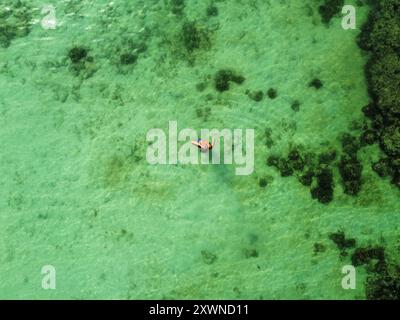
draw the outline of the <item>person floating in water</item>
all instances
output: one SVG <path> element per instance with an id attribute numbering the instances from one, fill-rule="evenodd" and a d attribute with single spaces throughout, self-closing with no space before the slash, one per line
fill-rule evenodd
<path id="1" fill-rule="evenodd" d="M 198 139 L 197 141 L 192 141 L 192 144 L 196 145 L 202 151 L 200 152 L 205 152 L 209 151 L 213 148 L 214 144 L 214 138 L 212 138 L 212 142 L 211 143 L 207 140 Z"/>

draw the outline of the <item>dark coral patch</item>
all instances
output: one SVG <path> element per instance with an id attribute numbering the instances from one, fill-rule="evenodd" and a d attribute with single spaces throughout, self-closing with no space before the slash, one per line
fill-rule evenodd
<path id="1" fill-rule="evenodd" d="M 348 239 L 345 236 L 344 232 L 342 231 L 336 231 L 338 232 L 330 233 L 329 235 L 329 239 L 333 241 L 336 245 L 340 251 L 345 251 L 343 250 L 349 249 L 355 247 L 356 243 L 356 240 L 352 238 Z"/>
<path id="2" fill-rule="evenodd" d="M 276 89 L 272 88 L 270 88 L 269 90 L 268 88 L 267 94 L 270 99 L 273 99 L 277 98 L 278 94 Z"/>
<path id="3" fill-rule="evenodd" d="M 309 87 L 313 87 L 318 90 L 322 88 L 323 87 L 323 83 L 320 79 L 316 78 L 311 81 L 310 80 Z"/>
<path id="4" fill-rule="evenodd" d="M 387 176 L 392 174 L 391 162 L 389 158 L 383 158 L 378 161 L 374 163 L 373 162 L 372 169 L 381 177 L 387 177 Z"/>
<path id="5" fill-rule="evenodd" d="M 304 160 L 302 156 L 299 151 L 300 150 L 295 149 L 291 149 L 288 155 L 288 161 L 290 164 L 290 165 L 294 170 L 301 171 L 303 170 L 305 165 Z"/>
<path id="6" fill-rule="evenodd" d="M 337 157 L 337 153 L 335 149 L 330 149 L 320 154 L 318 158 L 319 164 L 329 164 L 333 162 L 336 158 Z"/>
<path id="7" fill-rule="evenodd" d="M 200 48 L 201 41 L 201 37 L 200 32 L 194 22 L 188 22 L 183 24 L 182 31 L 184 44 L 188 52 L 192 52 L 196 49 Z"/>
<path id="8" fill-rule="evenodd" d="M 264 132 L 265 139 L 265 143 L 268 148 L 270 148 L 275 144 L 273 139 L 272 136 L 272 130 L 270 128 L 266 128 Z"/>
<path id="9" fill-rule="evenodd" d="M 88 49 L 82 46 L 76 46 L 68 51 L 68 56 L 71 62 L 70 69 L 76 76 L 80 75 L 86 79 L 92 76 L 96 71 L 93 57 L 88 54 Z"/>
<path id="10" fill-rule="evenodd" d="M 268 184 L 268 180 L 264 177 L 262 178 L 260 178 L 259 181 L 259 185 L 261 188 L 265 188 Z"/>
<path id="11" fill-rule="evenodd" d="M 341 176 L 344 189 L 344 192 L 349 195 L 353 195 L 353 196 L 358 194 L 361 188 L 361 183 L 362 171 L 363 167 L 360 161 L 356 157 L 352 157 L 348 155 L 342 155 L 339 165 L 339 171 Z"/>
<path id="12" fill-rule="evenodd" d="M 88 54 L 88 50 L 86 48 L 77 46 L 75 47 L 74 47 L 68 52 L 68 56 L 70 59 L 72 63 L 76 64 L 82 61 L 87 58 Z"/>
<path id="13" fill-rule="evenodd" d="M 210 38 L 211 32 L 202 24 L 195 21 L 187 21 L 183 23 L 181 31 L 181 37 L 183 45 L 186 50 L 186 54 L 189 54 L 189 60 L 193 60 L 194 57 L 192 56 L 196 51 L 201 50 L 206 50 L 210 48 L 211 44 Z"/>
<path id="14" fill-rule="evenodd" d="M 279 158 L 278 169 L 282 177 L 287 177 L 293 175 L 294 171 L 290 164 L 290 163 L 287 159 L 281 158 L 280 160 Z"/>
<path id="15" fill-rule="evenodd" d="M 343 135 L 341 139 L 343 152 L 347 154 L 352 157 L 356 157 L 357 153 L 358 152 L 360 148 L 360 144 L 359 139 L 356 138 L 356 137 L 346 133 L 346 134 Z"/>
<path id="16" fill-rule="evenodd" d="M 322 167 L 317 170 L 316 176 L 317 180 L 317 186 L 311 189 L 311 194 L 313 199 L 318 199 L 319 202 L 326 204 L 333 200 L 334 186 L 332 170 L 326 167 Z"/>
<path id="17" fill-rule="evenodd" d="M 300 107 L 301 103 L 297 100 L 296 100 L 294 101 L 293 101 L 291 105 L 291 109 L 296 112 L 300 111 Z"/>
<path id="18" fill-rule="evenodd" d="M 185 7 L 185 0 L 171 0 L 170 7 L 171 5 L 171 12 L 174 14 L 178 16 L 182 15 Z"/>
<path id="19" fill-rule="evenodd" d="M 368 247 L 366 248 L 357 248 L 351 257 L 352 263 L 355 266 L 360 266 L 368 263 L 372 260 L 376 260 L 381 263 L 385 263 L 385 250 L 381 247 Z"/>
<path id="20" fill-rule="evenodd" d="M 213 253 L 207 250 L 202 250 L 201 252 L 201 256 L 204 263 L 208 265 L 210 265 L 214 263 L 217 259 L 217 256 Z"/>
<path id="21" fill-rule="evenodd" d="M 319 12 L 324 23 L 328 24 L 334 16 L 340 13 L 342 8 L 344 5 L 344 0 L 325 0 L 324 4 L 320 5 L 318 9 Z"/>
<path id="22" fill-rule="evenodd" d="M 375 130 L 369 129 L 365 129 L 362 133 L 360 137 L 360 142 L 362 146 L 371 145 L 377 142 L 377 134 Z"/>
<path id="23" fill-rule="evenodd" d="M 267 165 L 269 166 L 278 168 L 279 164 L 279 160 L 280 160 L 279 156 L 275 155 L 270 155 L 267 159 Z"/>
<path id="24" fill-rule="evenodd" d="M 0 47 L 7 48 L 11 45 L 11 43 L 14 39 L 27 36 L 31 30 L 32 21 L 31 8 L 24 1 L 18 0 L 19 1 L 14 1 L 8 4 L 4 3 L 4 10 L 0 11 Z"/>
<path id="25" fill-rule="evenodd" d="M 370 300 L 400 300 L 400 266 L 393 263 L 389 263 L 385 253 L 385 248 L 378 246 L 369 246 L 367 247 L 357 248 L 352 255 L 351 259 L 353 266 L 365 266 L 368 274 L 365 285 L 365 290 L 366 298 Z"/>
<path id="26" fill-rule="evenodd" d="M 137 61 L 138 57 L 136 54 L 130 53 L 123 53 L 125 54 L 121 54 L 120 59 L 120 63 L 123 65 L 128 65 L 133 64 Z"/>
<path id="27" fill-rule="evenodd" d="M 234 71 L 230 70 L 223 69 L 223 70 L 218 71 L 214 78 L 215 86 L 216 90 L 220 92 L 228 91 L 230 88 L 230 83 L 233 82 L 240 85 L 241 84 L 245 81 L 244 77 L 235 73 Z"/>
<path id="28" fill-rule="evenodd" d="M 258 102 L 262 101 L 262 100 L 264 96 L 263 92 L 260 89 L 259 91 L 255 91 L 247 92 L 248 95 L 250 99 L 254 100 L 254 101 Z"/>
<path id="29" fill-rule="evenodd" d="M 206 11 L 207 15 L 207 16 L 212 17 L 218 16 L 218 9 L 215 5 L 211 5 L 209 6 L 208 6 Z"/>
<path id="30" fill-rule="evenodd" d="M 368 132 L 367 136 L 363 136 L 364 143 L 371 143 L 378 141 L 381 149 L 389 159 L 384 166 L 382 162 L 374 164 L 374 170 L 381 176 L 391 175 L 391 182 L 400 188 L 399 170 L 395 164 L 400 155 L 400 44 L 398 34 L 398 30 L 400 30 L 400 21 L 398 18 L 398 11 L 400 7 L 400 0 L 377 0 L 370 3 L 372 7 L 368 20 L 362 27 L 358 40 L 358 45 L 369 53 L 370 58 L 365 67 L 365 72 L 368 84 L 368 91 L 372 100 L 370 104 L 364 107 L 363 111 L 365 115 L 371 122 L 371 127 L 375 132 Z"/>
<path id="31" fill-rule="evenodd" d="M 324 245 L 321 243 L 314 243 L 314 254 L 322 253 L 326 251 L 326 249 L 325 245 Z"/>
<path id="32" fill-rule="evenodd" d="M 362 175 L 363 167 L 361 163 L 358 159 L 357 153 L 360 148 L 360 141 L 355 137 L 349 134 L 344 134 L 342 137 L 343 154 L 340 159 L 339 166 L 339 172 L 341 176 L 344 192 L 345 193 L 353 196 L 358 194 L 361 189 L 362 181 Z"/>
<path id="33" fill-rule="evenodd" d="M 314 171 L 310 170 L 307 171 L 299 176 L 299 180 L 302 185 L 307 186 L 311 186 L 312 184 L 313 178 L 315 174 L 314 175 Z"/>
<path id="34" fill-rule="evenodd" d="M 389 270 L 385 268 L 381 271 L 368 276 L 366 283 L 366 298 L 370 300 L 400 300 L 400 268 L 399 266 L 394 270 Z"/>
<path id="35" fill-rule="evenodd" d="M 381 134 L 380 145 L 382 149 L 388 156 L 396 158 L 400 158 L 400 123 L 399 121 L 399 125 L 396 125 L 390 126 L 382 130 Z M 400 91 L 400 86 L 398 90 Z"/>

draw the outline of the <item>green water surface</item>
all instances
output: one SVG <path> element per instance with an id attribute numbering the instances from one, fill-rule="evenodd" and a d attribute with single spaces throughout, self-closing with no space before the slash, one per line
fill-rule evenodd
<path id="1" fill-rule="evenodd" d="M 378 145 L 363 148 L 358 154 L 364 165 L 362 191 L 355 197 L 345 195 L 336 169 L 334 200 L 327 205 L 312 199 L 309 188 L 300 185 L 295 176 L 284 178 L 273 168 L 266 166 L 267 155 L 287 153 L 291 145 L 299 145 L 315 153 L 330 145 L 340 150 L 339 135 L 345 132 L 357 133 L 364 120 L 361 108 L 369 102 L 363 68 L 367 60 L 354 41 L 368 12 L 367 6 L 357 7 L 357 30 L 342 30 L 340 17 L 335 17 L 329 26 L 322 23 L 317 9 L 319 1 L 274 0 L 186 1 L 181 13 L 174 13 L 173 1 L 149 0 L 45 0 L 29 0 L 29 34 L 13 38 L 9 46 L 0 51 L 0 298 L 5 299 L 291 299 L 364 299 L 365 270 L 357 267 L 357 289 L 345 290 L 341 287 L 342 267 L 351 263 L 349 256 L 342 256 L 328 235 L 341 229 L 361 246 L 383 245 L 394 260 L 398 258 L 399 191 L 372 171 L 370 163 L 379 157 Z M 234 165 L 149 165 L 146 160 L 146 132 L 152 128 L 168 129 L 168 121 L 177 120 L 179 129 L 188 128 L 251 128 L 255 130 L 255 170 L 251 176 L 235 176 Z M 232 84 L 230 90 L 220 93 L 214 87 L 213 76 L 221 69 L 231 69 L 247 78 L 242 85 Z M 192 21 L 204 36 L 199 47 L 192 51 L 186 49 L 182 27 Z M 77 74 L 67 54 L 75 46 L 85 46 L 91 58 Z M 46 30 L 41 26 L 42 6 L 50 3 L 56 8 L 57 28 Z M 43 290 L 41 269 L 45 265 L 55 266 L 57 274 L 57 290 Z M 246 91 L 277 89 L 278 97 L 272 100 L 266 97 L 259 103 L 248 98 Z M 120 64 L 121 53 L 137 52 L 137 62 L 127 65 Z M 325 84 L 319 91 L 307 85 L 315 77 Z M 218 16 L 206 15 L 211 3 L 218 9 Z M 291 110 L 293 100 L 301 101 L 299 112 Z M 315 253 L 314 243 L 322 244 L 326 251 Z M 268 180 L 267 187 L 259 187 L 260 177 Z M 1 10 L 14 1 L 1 1 Z"/>

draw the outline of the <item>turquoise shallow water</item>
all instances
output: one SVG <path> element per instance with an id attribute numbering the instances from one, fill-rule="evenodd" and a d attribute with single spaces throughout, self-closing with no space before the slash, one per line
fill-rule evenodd
<path id="1" fill-rule="evenodd" d="M 8 48 L 0 48 L 0 130 L 1 140 L 0 176 L 0 298 L 79 299 L 152 299 L 156 298 L 185 299 L 364 299 L 366 270 L 357 267 L 357 289 L 343 290 L 341 268 L 350 262 L 350 255 L 342 257 L 328 235 L 341 229 L 360 246 L 383 245 L 393 261 L 398 258 L 399 191 L 371 171 L 370 162 L 378 159 L 379 149 L 376 145 L 360 149 L 359 156 L 364 165 L 362 190 L 355 198 L 344 194 L 338 171 L 334 170 L 335 185 L 334 200 L 326 206 L 311 198 L 310 189 L 301 185 L 294 176 L 282 178 L 276 170 L 266 165 L 267 155 L 287 153 L 291 144 L 316 153 L 330 146 L 340 149 L 339 135 L 345 132 L 357 133 L 364 120 L 361 108 L 369 102 L 363 67 L 367 60 L 354 42 L 360 29 L 344 31 L 337 16 L 328 27 L 322 23 L 315 1 L 215 1 L 218 16 L 207 16 L 208 1 L 186 1 L 182 13 L 168 1 L 54 1 L 58 25 L 56 29 L 44 30 L 41 25 L 43 1 L 29 1 L 29 34 L 14 38 Z M 255 170 L 251 176 L 236 176 L 232 165 L 205 166 L 185 165 L 149 165 L 146 161 L 146 132 L 152 128 L 167 129 L 171 120 L 177 121 L 179 129 L 188 128 L 253 128 L 255 132 Z M 214 89 L 213 77 L 220 69 L 231 69 L 247 78 L 242 85 L 232 84 L 230 90 L 222 93 Z M 201 37 L 201 47 L 190 53 L 185 47 L 181 27 L 188 21 L 195 21 L 200 34 L 207 33 L 207 39 Z M 73 46 L 85 46 L 92 58 L 77 75 L 67 55 Z M 57 290 L 43 290 L 41 268 L 45 265 L 55 266 L 57 276 Z M 278 97 L 255 102 L 246 95 L 246 90 L 266 90 L 271 87 L 277 89 Z M 127 52 L 139 53 L 135 64 L 121 65 L 120 55 Z M 321 90 L 310 88 L 308 82 L 318 77 L 325 83 Z M 364 6 L 357 9 L 359 24 L 366 19 L 368 8 Z M 290 108 L 293 100 L 302 102 L 297 113 Z M 323 252 L 314 252 L 315 242 L 326 248 Z M 267 187 L 259 187 L 261 177 L 268 180 Z"/>

